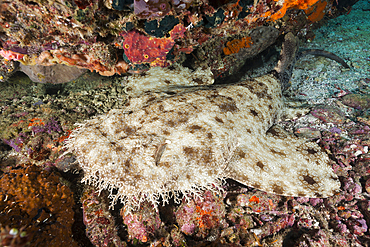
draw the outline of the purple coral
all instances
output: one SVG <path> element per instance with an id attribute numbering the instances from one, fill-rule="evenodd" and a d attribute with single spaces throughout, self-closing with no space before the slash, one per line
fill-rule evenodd
<path id="1" fill-rule="evenodd" d="M 45 133 L 51 134 L 54 132 L 61 132 L 62 130 L 62 129 L 59 124 L 57 120 L 53 118 L 49 118 L 51 119 L 44 125 L 37 125 L 32 127 L 32 131 L 35 133 L 40 133 L 47 132 Z"/>
<path id="2" fill-rule="evenodd" d="M 19 133 L 18 137 L 17 137 L 13 139 L 7 140 L 8 139 L 3 139 L 4 143 L 5 143 L 11 147 L 17 152 L 21 152 L 23 144 L 24 144 L 27 137 L 28 136 L 24 133 L 23 132 Z"/>
<path id="3" fill-rule="evenodd" d="M 23 142 L 23 140 L 19 137 L 14 139 L 9 140 L 5 139 L 3 140 L 4 142 L 5 143 L 11 147 L 17 152 L 20 152 L 21 150 L 21 146 L 20 146 Z"/>
<path id="4" fill-rule="evenodd" d="M 149 1 L 141 0 L 135 0 L 134 3 L 134 12 L 138 17 L 143 19 L 153 17 L 162 17 L 169 13 L 171 7 L 168 1 L 166 0 L 147 0 Z"/>

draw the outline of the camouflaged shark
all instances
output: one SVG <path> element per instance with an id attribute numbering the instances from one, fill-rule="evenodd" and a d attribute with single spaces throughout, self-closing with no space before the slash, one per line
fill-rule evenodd
<path id="1" fill-rule="evenodd" d="M 289 33 L 285 38 L 280 60 L 272 73 L 263 76 L 229 85 L 216 85 L 204 87 L 198 87 L 173 95 L 146 94 L 129 100 L 124 109 L 115 109 L 104 115 L 98 116 L 81 124 L 79 128 L 73 131 L 67 143 L 67 148 L 76 155 L 79 163 L 84 172 L 83 181 L 94 185 L 99 189 L 109 189 L 113 204 L 119 199 L 128 206 L 137 206 L 146 199 L 156 205 L 161 197 L 165 203 L 171 195 L 177 200 L 198 193 L 204 189 L 220 190 L 225 178 L 231 178 L 243 184 L 264 191 L 287 196 L 318 197 L 329 197 L 340 189 L 340 183 L 329 162 L 329 157 L 321 147 L 317 144 L 295 136 L 274 125 L 281 117 L 285 108 L 282 93 L 282 86 L 290 76 L 291 66 L 294 62 L 297 52 L 297 40 Z"/>

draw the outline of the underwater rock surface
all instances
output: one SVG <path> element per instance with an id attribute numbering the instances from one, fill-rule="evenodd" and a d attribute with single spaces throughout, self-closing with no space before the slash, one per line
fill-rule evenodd
<path id="1" fill-rule="evenodd" d="M 81 75 L 86 72 L 86 69 L 80 69 L 76 67 L 73 67 L 62 64 L 58 64 L 50 66 L 34 65 L 26 65 L 20 64 L 20 70 L 26 74 L 27 74 L 30 79 L 35 82 L 46 83 L 53 83 L 55 84 L 68 82 L 78 78 Z"/>
<path id="2" fill-rule="evenodd" d="M 199 0 L 148 0 L 124 1 L 120 0 L 58 1 L 29 1 L 15 0 L 0 2 L 0 30 L 2 34 L 0 38 L 0 54 L 1 62 L 18 61 L 26 65 L 48 65 L 52 62 L 95 71 L 105 76 L 120 75 L 127 72 L 140 72 L 156 66 L 166 67 L 176 62 L 182 63 L 191 59 L 203 62 L 194 64 L 194 69 L 205 66 L 209 67 L 216 76 L 233 74 L 243 65 L 242 61 L 261 52 L 274 42 L 279 35 L 291 32 L 306 40 L 314 37 L 312 29 L 321 24 L 324 17 L 332 18 L 346 12 L 357 0 L 350 1 L 342 0 L 335 1 L 323 0 L 258 0 L 219 1 Z M 6 79 L 9 71 L 0 69 L 0 80 Z M 256 34 L 262 30 L 260 40 Z M 207 53 L 209 58 L 204 59 Z M 276 29 L 273 33 L 270 29 Z"/>

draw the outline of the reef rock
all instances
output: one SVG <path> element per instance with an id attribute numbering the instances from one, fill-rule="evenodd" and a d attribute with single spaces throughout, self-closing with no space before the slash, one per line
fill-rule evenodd
<path id="1" fill-rule="evenodd" d="M 274 73 L 234 84 L 195 88 L 175 95 L 159 96 L 155 94 L 148 94 L 129 100 L 125 109 L 115 109 L 106 114 L 84 122 L 78 129 L 74 130 L 67 142 L 68 150 L 76 154 L 78 161 L 84 172 L 83 181 L 110 191 L 113 204 L 119 199 L 129 206 L 137 206 L 145 199 L 157 205 L 161 196 L 166 202 L 171 192 L 175 199 L 179 199 L 183 196 L 199 195 L 201 189 L 220 190 L 223 178 L 231 178 L 249 186 L 268 192 L 289 196 L 328 197 L 339 189 L 340 184 L 330 165 L 328 156 L 317 144 L 297 137 L 273 126 L 283 113 L 284 105 L 280 81 L 277 77 L 283 78 L 284 71 L 295 58 L 295 39 L 288 35 L 283 48 L 283 55 Z"/>
<path id="2" fill-rule="evenodd" d="M 68 82 L 76 79 L 88 70 L 82 69 L 75 67 L 68 66 L 63 64 L 58 64 L 50 66 L 34 65 L 26 65 L 20 64 L 20 70 L 26 74 L 33 82 L 45 83 L 49 83 L 56 84 Z"/>

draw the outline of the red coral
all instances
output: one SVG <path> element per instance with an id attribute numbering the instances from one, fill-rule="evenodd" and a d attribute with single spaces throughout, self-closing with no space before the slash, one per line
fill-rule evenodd
<path id="1" fill-rule="evenodd" d="M 30 246 L 44 246 L 47 242 L 47 246 L 77 246 L 72 237 L 72 226 L 74 222 L 74 213 L 72 209 L 74 202 L 72 193 L 68 187 L 60 183 L 59 178 L 56 174 L 45 171 L 38 167 L 33 166 L 13 168 L 8 172 L 4 173 L 0 179 L 0 222 L 6 226 L 18 228 L 23 225 L 23 231 L 25 231 L 30 242 Z"/>
<path id="2" fill-rule="evenodd" d="M 4 58 L 8 60 L 12 60 L 17 61 L 23 59 L 24 55 L 25 54 L 22 54 L 8 50 L 0 49 L 0 55 L 4 57 Z"/>
<path id="3" fill-rule="evenodd" d="M 182 24 L 177 24 L 169 33 L 171 37 L 165 38 L 159 38 L 149 37 L 142 34 L 136 30 L 134 30 L 127 32 L 123 32 L 120 34 L 124 39 L 123 46 L 125 54 L 132 64 L 150 63 L 151 66 L 167 66 L 169 65 L 166 58 L 167 55 L 174 45 L 175 44 L 175 40 L 184 36 L 185 28 Z"/>

